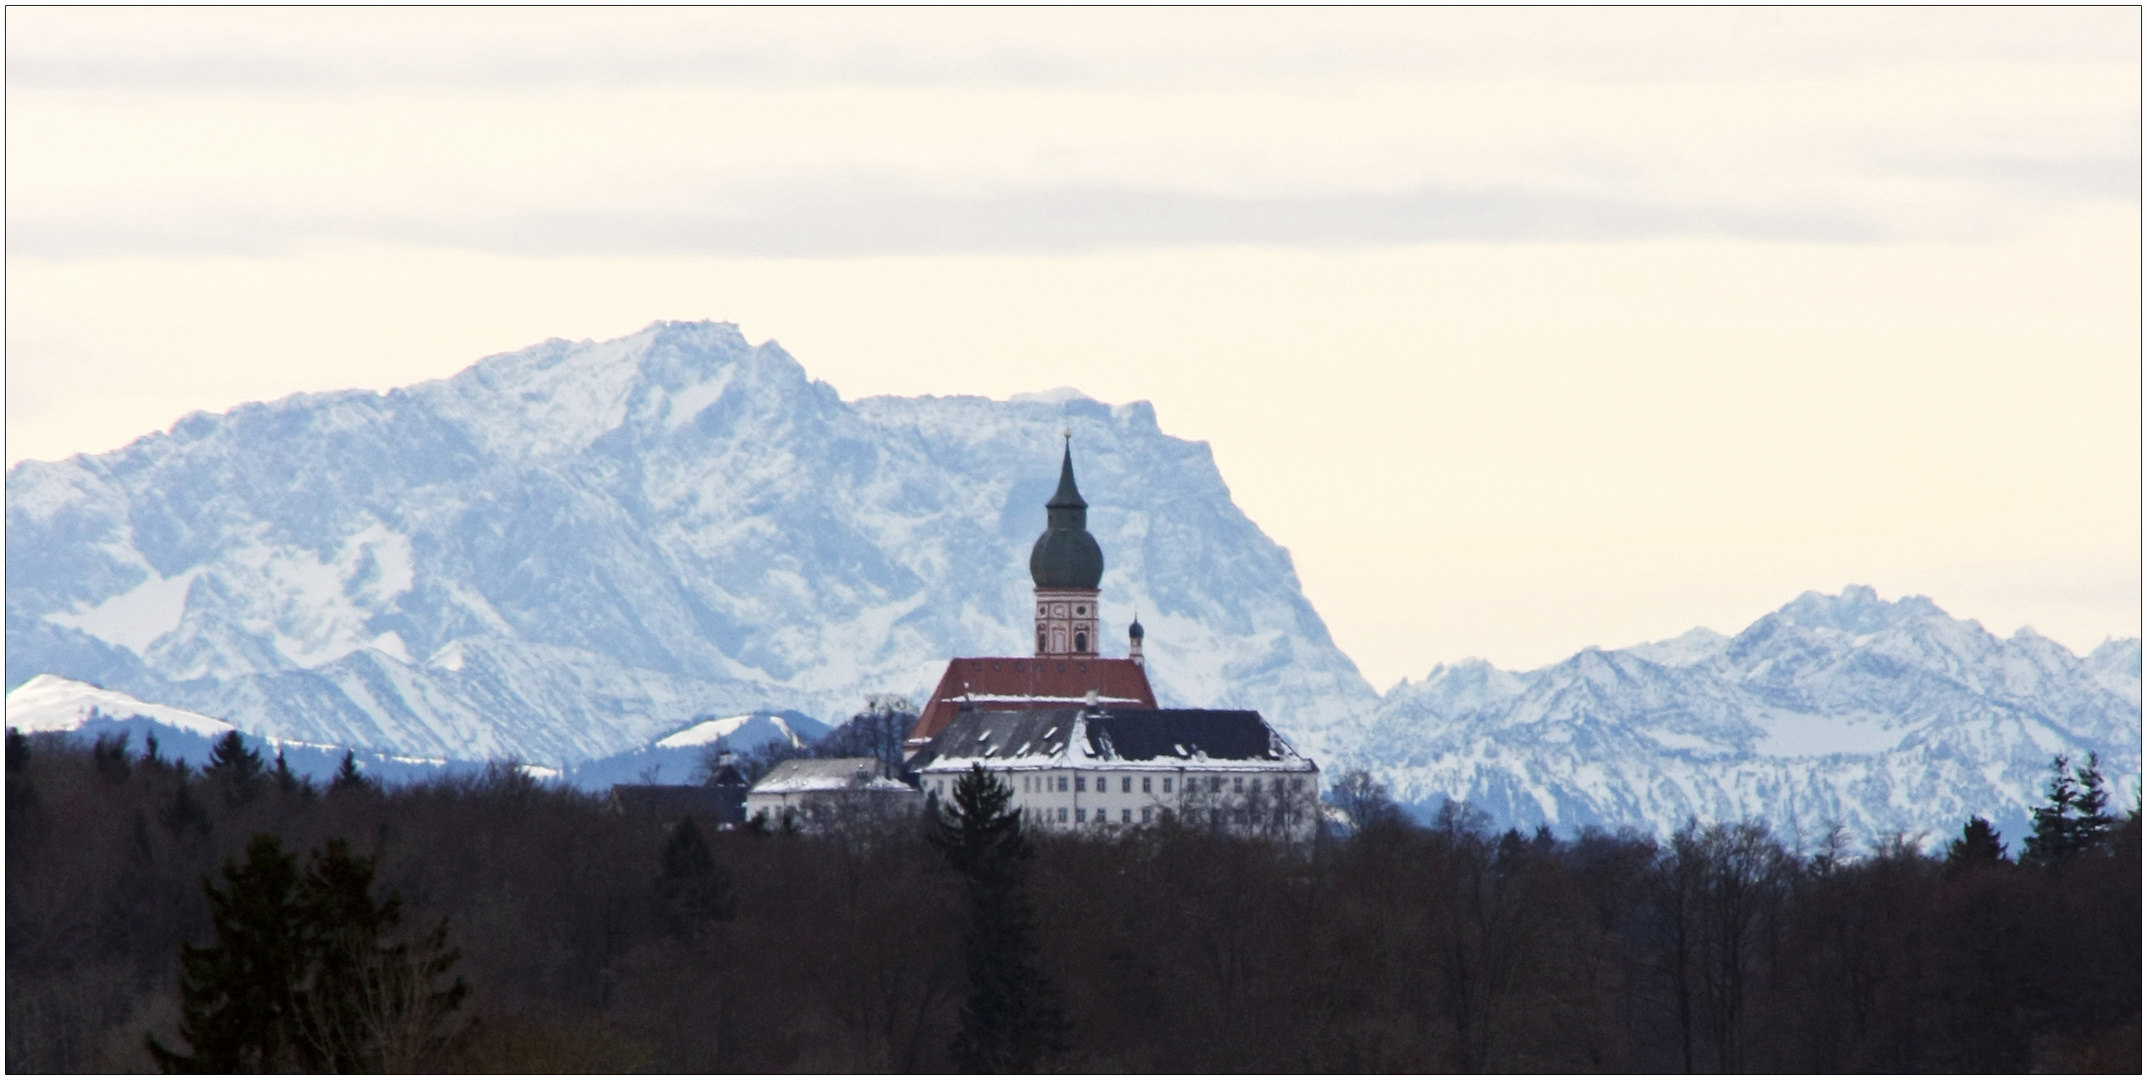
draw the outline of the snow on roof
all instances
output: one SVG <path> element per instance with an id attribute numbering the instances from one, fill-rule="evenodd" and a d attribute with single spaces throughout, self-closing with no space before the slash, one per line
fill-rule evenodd
<path id="1" fill-rule="evenodd" d="M 833 759 L 793 759 L 780 763 L 751 788 L 751 794 L 772 794 L 846 790 L 913 790 L 908 785 L 879 776 L 879 762 L 872 758 L 837 758 Z"/>
<path id="2" fill-rule="evenodd" d="M 145 702 L 123 693 L 50 674 L 40 674 L 5 695 L 5 725 L 26 732 L 54 732 L 78 730 L 94 713 L 119 721 L 139 714 L 173 728 L 208 736 L 219 736 L 236 728 L 226 721 L 170 706 Z"/>
<path id="3" fill-rule="evenodd" d="M 1087 703 L 1093 693 L 1098 703 L 1153 708 L 1157 702 L 1143 667 L 1135 660 L 1116 658 L 996 657 L 958 657 L 949 661 L 940 680 L 909 737 L 916 744 L 936 736 L 957 713 L 974 710 L 1019 710 Z"/>
<path id="4" fill-rule="evenodd" d="M 1205 769 L 1310 769 L 1316 767 L 1254 711 L 1238 710 L 1168 709 L 1052 709 L 1011 712 L 970 712 L 957 715 L 910 763 L 917 771 L 960 771 L 978 763 L 990 768 L 1161 767 L 1176 768 L 1195 762 Z"/>

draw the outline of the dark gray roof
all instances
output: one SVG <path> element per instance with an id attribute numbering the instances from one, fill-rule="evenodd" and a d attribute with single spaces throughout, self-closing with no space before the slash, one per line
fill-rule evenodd
<path id="1" fill-rule="evenodd" d="M 611 790 L 611 804 L 616 811 L 627 815 L 671 818 L 700 815 L 721 823 L 742 821 L 743 793 L 739 788 L 691 785 L 616 785 Z"/>
<path id="2" fill-rule="evenodd" d="M 1086 730 L 1093 754 L 1130 761 L 1144 761 L 1168 758 L 1174 760 L 1198 754 L 1211 760 L 1280 761 L 1286 756 L 1270 728 L 1257 712 L 1245 710 L 1162 709 L 1154 710 L 1113 710 L 1091 715 Z"/>
<path id="3" fill-rule="evenodd" d="M 1066 708 L 1022 711 L 959 712 L 907 766 L 914 771 L 941 761 L 1004 761 L 1065 756 L 1067 765 L 1143 762 L 1174 764 L 1195 761 L 1253 764 L 1303 761 L 1257 712 L 1245 710 L 1169 709 L 1090 709 Z M 1078 731 L 1082 741 L 1069 747 Z"/>

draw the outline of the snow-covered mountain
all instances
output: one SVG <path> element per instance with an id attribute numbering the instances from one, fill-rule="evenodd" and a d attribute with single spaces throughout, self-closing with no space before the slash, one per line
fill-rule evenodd
<path id="1" fill-rule="evenodd" d="M 1817 837 L 1837 822 L 1865 840 L 1895 832 L 1947 834 L 1973 813 L 1989 816 L 2016 839 L 2025 827 L 2025 808 L 2038 802 L 2053 754 L 2099 752 L 2116 792 L 2112 805 L 2128 809 L 2141 786 L 2141 652 L 2138 638 L 2109 642 L 2084 659 L 2026 628 L 2002 640 L 1972 621 L 1953 619 L 1925 597 L 1883 601 L 1868 587 L 1852 586 L 1835 596 L 1807 593 L 1731 638 L 1700 629 L 1674 639 L 1613 651 L 1591 649 L 1543 669 L 1516 674 L 1476 661 L 1435 668 L 1426 679 L 1392 688 L 1346 758 L 1366 765 L 1421 814 L 1451 799 L 1468 801 L 1506 824 L 1634 825 L 1667 832 L 1692 817 L 1708 822 L 1758 815 L 1788 833 Z"/>
<path id="2" fill-rule="evenodd" d="M 217 718 L 151 702 L 75 680 L 44 673 L 7 691 L 5 702 L 6 727 L 28 734 L 57 735 L 87 747 L 101 740 L 119 740 L 129 754 L 146 754 L 153 744 L 160 757 L 201 766 L 209 760 L 212 744 L 234 729 L 234 725 Z M 396 783 L 431 779 L 452 771 L 475 772 L 488 763 L 419 758 L 386 750 L 353 749 L 355 766 L 370 778 Z M 280 755 L 293 773 L 326 785 L 340 768 L 346 748 L 294 740 L 247 739 L 250 748 L 270 758 Z"/>
<path id="3" fill-rule="evenodd" d="M 1121 626 L 1139 609 L 1156 689 L 1169 703 L 1255 707 L 1281 720 L 1315 753 L 1378 700 L 1301 594 L 1289 557 L 1234 506 L 1206 446 L 1163 435 L 1147 403 L 1108 406 L 1077 395 L 842 400 L 772 342 L 754 348 L 728 323 L 661 323 L 604 343 L 555 341 L 484 360 L 453 377 L 390 391 L 312 394 L 190 417 L 112 453 L 19 464 L 7 473 L 7 671 L 10 688 L 42 672 L 74 678 L 283 738 L 465 760 L 507 755 L 563 766 L 637 749 L 692 717 L 794 709 L 839 722 L 876 691 L 923 695 L 948 655 L 1025 652 L 1030 597 L 1026 558 L 1056 479 L 1060 429 L 1069 427 L 1092 530 L 1106 551 L 1105 614 Z"/>
<path id="4" fill-rule="evenodd" d="M 661 323 L 609 343 L 555 341 L 482 361 L 451 378 L 390 391 L 306 395 L 186 418 L 121 450 L 8 470 L 7 677 L 11 690 L 40 675 L 64 677 L 290 742 L 462 763 L 509 756 L 560 767 L 586 783 L 692 771 L 692 718 L 811 714 L 838 723 L 876 691 L 923 697 L 949 655 L 1027 652 L 1030 593 L 1026 559 L 1056 480 L 1060 429 L 1069 427 L 1091 529 L 1107 555 L 1102 600 L 1112 623 L 1142 616 L 1151 673 L 1164 704 L 1259 708 L 1332 776 L 1364 764 L 1421 813 L 1462 798 L 1513 824 L 1673 826 L 1757 814 L 1789 830 L 1948 831 L 1974 812 L 2017 830 L 2053 752 L 2099 750 L 2127 806 L 2140 785 L 2141 650 L 2137 638 L 2109 643 L 2083 659 L 2027 630 L 2002 640 L 1918 597 L 1885 603 L 1866 588 L 1803 596 L 1732 638 L 1706 630 L 1517 674 L 1469 661 L 1377 695 L 1330 639 L 1282 551 L 1235 507 L 1205 445 L 1166 436 L 1146 402 L 1109 406 L 1063 389 L 1002 402 L 973 397 L 842 400 L 773 343 L 752 347 L 727 323 Z"/>

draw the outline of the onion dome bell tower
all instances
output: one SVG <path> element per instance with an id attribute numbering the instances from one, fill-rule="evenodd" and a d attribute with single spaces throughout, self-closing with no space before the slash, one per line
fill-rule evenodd
<path id="1" fill-rule="evenodd" d="M 1058 488 L 1047 504 L 1047 527 L 1032 549 L 1030 565 L 1035 588 L 1037 655 L 1088 658 L 1098 656 L 1098 588 L 1104 567 L 1100 546 L 1086 528 L 1086 503 L 1078 491 L 1071 462 L 1069 431 Z"/>

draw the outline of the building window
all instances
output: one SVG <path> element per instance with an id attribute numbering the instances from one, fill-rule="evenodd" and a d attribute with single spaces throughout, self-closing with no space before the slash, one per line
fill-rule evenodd
<path id="1" fill-rule="evenodd" d="M 1141 781 L 1141 791 L 1144 793 L 1150 793 L 1152 789 L 1152 778 L 1148 777 L 1143 777 Z"/>
<path id="2" fill-rule="evenodd" d="M 1302 790 L 1303 784 L 1303 778 L 1293 778 L 1290 785 L 1292 790 Z"/>
<path id="3" fill-rule="evenodd" d="M 1132 777 L 1123 777 L 1121 789 L 1123 793 L 1131 793 L 1132 789 Z"/>
<path id="4" fill-rule="evenodd" d="M 1074 635 L 1075 645 L 1074 652 L 1087 652 L 1087 634 L 1084 632 L 1078 632 Z"/>
<path id="5" fill-rule="evenodd" d="M 1078 823 L 1085 822 L 1087 818 L 1087 810 L 1084 808 L 1079 808 L 1075 810 L 1075 821 Z"/>
<path id="6" fill-rule="evenodd" d="M 1075 609 L 1075 615 L 1086 615 L 1086 610 L 1085 606 L 1077 606 Z"/>
<path id="7" fill-rule="evenodd" d="M 1234 778 L 1233 789 L 1236 793 L 1244 791 L 1245 783 L 1243 777 Z"/>
<path id="8" fill-rule="evenodd" d="M 1057 810 L 1057 820 L 1061 823 L 1067 822 L 1068 818 L 1068 812 L 1067 808 L 1062 807 Z"/>
<path id="9" fill-rule="evenodd" d="M 1209 790 L 1212 792 L 1220 792 L 1222 789 L 1222 778 L 1218 776 L 1210 778 Z"/>
<path id="10" fill-rule="evenodd" d="M 1141 822 L 1146 825 L 1152 821 L 1153 812 L 1153 808 L 1144 807 L 1141 811 Z"/>
<path id="11" fill-rule="evenodd" d="M 1068 789 L 1068 778 L 1061 775 L 1058 779 L 1057 790 L 1065 793 Z"/>
<path id="12" fill-rule="evenodd" d="M 1077 792 L 1082 792 L 1086 790 L 1087 783 L 1086 778 L 1077 776 L 1074 780 L 1074 790 Z"/>
<path id="13" fill-rule="evenodd" d="M 1169 776 L 1162 779 L 1162 792 L 1166 794 L 1171 793 L 1173 780 Z"/>
<path id="14" fill-rule="evenodd" d="M 1037 636 L 1037 649 L 1039 653 L 1046 652 L 1046 637 L 1044 632 L 1039 630 Z"/>
<path id="15" fill-rule="evenodd" d="M 1121 810 L 1121 823 L 1126 824 L 1131 824 L 1132 820 L 1132 812 L 1130 808 Z"/>

